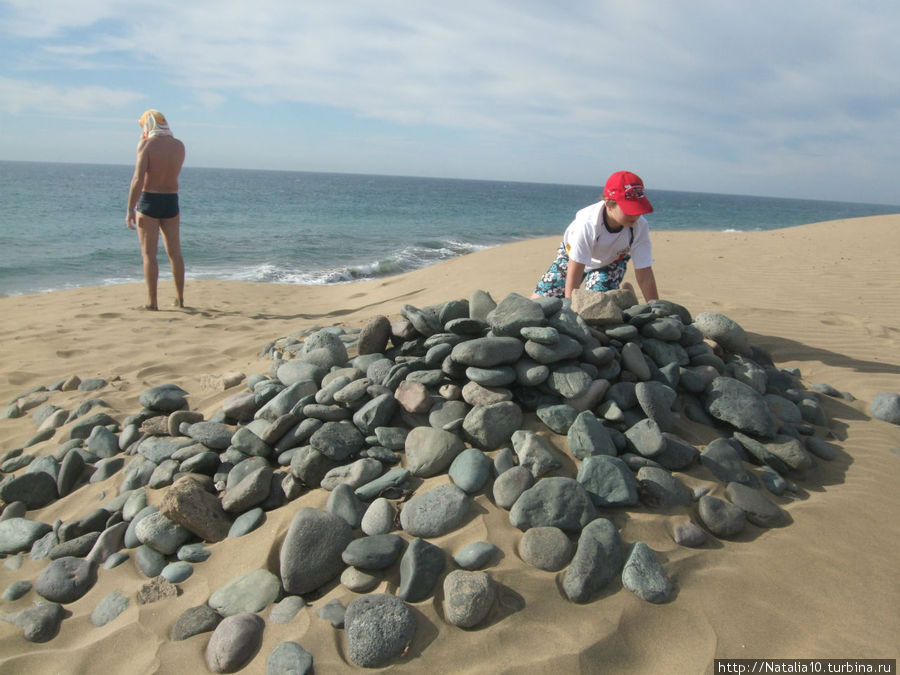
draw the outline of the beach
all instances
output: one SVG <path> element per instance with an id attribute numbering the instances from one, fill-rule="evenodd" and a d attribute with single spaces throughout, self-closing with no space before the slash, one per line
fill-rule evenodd
<path id="1" fill-rule="evenodd" d="M 670 516 L 644 506 L 619 512 L 614 519 L 626 542 L 644 541 L 653 549 L 676 590 L 667 604 L 648 604 L 616 583 L 587 604 L 573 604 L 560 592 L 559 575 L 530 567 L 516 555 L 521 532 L 510 525 L 507 512 L 491 504 L 489 489 L 476 495 L 477 514 L 461 528 L 431 541 L 452 554 L 473 541 L 489 540 L 504 552 L 488 570 L 502 588 L 487 624 L 468 630 L 445 624 L 436 598 L 414 604 L 418 626 L 410 651 L 385 669 L 402 673 L 713 672 L 713 659 L 764 658 L 802 659 L 898 658 L 900 587 L 896 567 L 900 546 L 900 427 L 870 417 L 867 406 L 879 392 L 900 392 L 900 214 L 836 221 L 758 232 L 654 231 L 654 269 L 662 298 L 683 305 L 693 314 L 718 311 L 739 323 L 780 368 L 799 369 L 805 387 L 824 382 L 852 397 L 821 397 L 838 450 L 835 460 L 821 461 L 797 482 L 798 491 L 772 498 L 790 514 L 788 526 L 766 529 L 751 526 L 736 540 L 711 539 L 698 549 L 678 546 L 669 534 Z M 185 310 L 167 306 L 172 282 L 160 283 L 160 312 L 144 312 L 142 284 L 90 287 L 0 299 L 0 399 L 9 402 L 24 391 L 70 378 L 104 378 L 108 384 L 97 392 L 55 391 L 48 402 L 71 411 L 89 396 L 101 398 L 118 420 L 141 410 L 140 395 L 150 387 L 173 382 L 189 393 L 190 409 L 211 418 L 239 388 L 212 387 L 210 377 L 237 371 L 247 376 L 268 373 L 270 362 L 260 351 L 271 340 L 322 326 L 361 327 L 376 314 L 396 319 L 403 304 L 422 308 L 486 291 L 498 302 L 511 292 L 528 297 L 560 243 L 556 236 L 505 244 L 395 276 L 345 284 L 306 286 L 243 282 L 188 282 Z M 44 645 L 26 642 L 19 627 L 0 621 L 0 673 L 114 672 L 143 673 L 207 672 L 204 656 L 209 633 L 173 643 L 168 637 L 178 616 L 242 573 L 267 565 L 300 505 L 324 508 L 327 493 L 316 489 L 268 513 L 264 524 L 249 534 L 210 545 L 212 555 L 182 584 L 180 596 L 140 606 L 133 598 L 146 580 L 131 561 L 100 573 L 95 588 L 70 605 L 57 637 Z M 330 600 L 351 601 L 355 594 L 337 584 L 284 625 L 267 620 L 261 649 L 243 672 L 263 673 L 269 653 L 282 641 L 296 641 L 313 656 L 317 673 L 358 671 L 346 658 L 346 637 L 315 611 Z M 92 483 L 27 516 L 48 523 L 86 514 L 117 492 L 120 474 L 100 483 Z M 37 431 L 29 415 L 0 421 L 0 455 L 23 446 Z M 89 617 L 99 601 L 114 590 L 131 599 L 128 609 L 104 627 L 94 627 Z M 33 581 L 47 563 L 24 556 L 20 569 L 0 565 L 0 589 L 21 579 Z M 3 614 L 31 607 L 37 597 L 33 590 L 14 602 L 3 602 Z M 684 481 L 691 487 L 716 484 L 710 473 L 696 468 Z M 58 436 L 26 449 L 29 454 L 53 454 L 65 429 Z"/>

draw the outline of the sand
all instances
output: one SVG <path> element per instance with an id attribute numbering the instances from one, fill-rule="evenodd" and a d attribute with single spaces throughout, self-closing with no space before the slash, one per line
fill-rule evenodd
<path id="1" fill-rule="evenodd" d="M 489 539 L 505 552 L 490 571 L 503 590 L 487 625 L 467 631 L 444 624 L 438 598 L 415 604 L 419 627 L 411 651 L 388 670 L 405 673 L 712 672 L 714 658 L 898 658 L 900 582 L 896 569 L 900 546 L 900 427 L 869 417 L 868 404 L 879 391 L 900 392 L 900 215 L 828 222 L 767 232 L 655 232 L 655 268 L 661 295 L 697 313 L 716 310 L 739 322 L 779 366 L 801 369 L 804 384 L 828 383 L 858 400 L 824 399 L 840 449 L 837 460 L 819 463 L 794 496 L 776 499 L 790 514 L 790 525 L 767 531 L 752 526 L 736 541 L 712 542 L 697 550 L 678 547 L 667 533 L 668 516 L 643 507 L 612 515 L 626 543 L 642 539 L 655 550 L 677 591 L 669 604 L 653 605 L 640 600 L 617 583 L 590 604 L 572 605 L 560 591 L 558 575 L 528 567 L 515 553 L 520 534 L 483 493 L 476 499 L 477 515 L 461 529 L 433 541 L 452 554 L 474 540 Z M 403 303 L 422 307 L 486 290 L 498 301 L 511 291 L 527 296 L 553 257 L 558 237 L 509 244 L 387 279 L 325 287 L 219 282 L 188 282 L 185 310 L 142 311 L 144 289 L 136 284 L 0 298 L 0 400 L 7 402 L 24 390 L 72 376 L 106 378 L 110 383 L 98 393 L 120 419 L 141 409 L 137 397 L 149 386 L 173 382 L 190 392 L 190 407 L 210 417 L 234 391 L 204 389 L 204 376 L 238 370 L 248 375 L 267 372 L 268 362 L 257 355 L 267 341 L 314 326 L 360 327 L 376 313 L 396 318 Z M 145 580 L 131 560 L 102 574 L 94 590 L 72 605 L 57 637 L 43 646 L 24 641 L 20 628 L 0 621 L 0 673 L 112 672 L 141 673 L 207 672 L 203 657 L 209 634 L 176 643 L 167 638 L 176 617 L 234 577 L 267 563 L 299 505 L 324 506 L 325 496 L 317 491 L 270 513 L 264 526 L 245 537 L 211 545 L 212 556 L 184 583 L 180 597 L 140 606 L 133 599 Z M 267 621 L 263 647 L 244 672 L 262 673 L 270 651 L 281 641 L 296 640 L 314 656 L 317 673 L 350 671 L 344 634 L 316 615 L 316 609 L 333 598 L 348 602 L 355 596 L 338 585 L 284 626 Z M 120 475 L 93 485 L 28 516 L 48 522 L 84 515 L 115 493 Z M 98 601 L 114 590 L 132 598 L 129 608 L 110 624 L 96 629 L 89 618 Z M 37 431 L 30 417 L 0 420 L 0 454 L 19 447 Z M 19 571 L 0 566 L 0 589 L 19 579 L 33 580 L 45 563 L 26 558 Z M 49 402 L 71 410 L 90 393 L 55 392 Z M 2 613 L 27 608 L 36 598 L 33 591 L 18 601 L 2 603 Z M 715 485 L 711 475 L 697 467 L 687 483 Z M 60 441 L 54 438 L 27 451 L 51 453 Z M 160 284 L 161 306 L 172 291 L 171 282 Z"/>

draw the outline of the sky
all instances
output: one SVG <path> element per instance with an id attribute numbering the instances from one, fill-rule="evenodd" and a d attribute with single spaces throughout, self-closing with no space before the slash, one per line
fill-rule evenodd
<path id="1" fill-rule="evenodd" d="M 0 0 L 0 160 L 133 164 L 142 111 L 160 109 L 187 147 L 187 166 L 361 173 L 597 185 L 616 169 L 640 173 L 648 190 L 657 189 L 900 204 L 900 7 L 896 0 L 593 0 L 456 0 L 452 3 L 417 0 L 155 0 L 147 4 L 124 0 Z"/>

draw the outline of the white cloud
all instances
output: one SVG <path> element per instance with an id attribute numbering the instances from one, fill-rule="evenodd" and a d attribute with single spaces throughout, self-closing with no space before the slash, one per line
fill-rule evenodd
<path id="1" fill-rule="evenodd" d="M 55 115 L 87 115 L 119 109 L 133 104 L 143 99 L 144 95 L 134 91 L 119 90 L 101 86 L 58 86 L 0 77 L 0 109 L 13 114 L 32 113 Z"/>
<path id="2" fill-rule="evenodd" d="M 238 100 L 257 106 L 311 104 L 347 111 L 363 119 L 492 135 L 518 145 L 506 151 L 517 158 L 523 145 L 534 145 L 560 156 L 546 160 L 564 164 L 566 154 L 579 160 L 601 151 L 614 158 L 635 156 L 673 180 L 683 177 L 686 163 L 713 174 L 731 165 L 736 175 L 814 169 L 828 157 L 835 166 L 897 165 L 897 151 L 883 140 L 894 136 L 900 117 L 900 42 L 891 34 L 900 17 L 900 5 L 885 2 L 823 3 L 817 1 L 733 3 L 710 0 L 575 1 L 564 3 L 459 0 L 451 5 L 406 0 L 314 2 L 280 0 L 197 2 L 158 0 L 150 8 L 124 0 L 86 0 L 75 5 L 58 0 L 0 0 L 10 16 L 3 30 L 11 37 L 33 39 L 33 52 L 11 60 L 29 68 L 30 88 L 20 79 L 14 87 L 15 100 L 3 95 L 5 109 L 31 109 L 47 99 L 55 106 L 112 106 L 114 88 L 96 87 L 88 93 L 67 86 L 38 84 L 66 67 L 107 72 L 121 60 L 136 74 L 134 88 L 178 86 L 186 108 L 211 109 Z"/>

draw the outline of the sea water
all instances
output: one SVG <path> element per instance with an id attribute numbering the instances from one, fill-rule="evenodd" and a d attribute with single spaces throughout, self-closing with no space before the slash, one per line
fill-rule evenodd
<path id="1" fill-rule="evenodd" d="M 238 280 L 301 284 L 342 283 L 408 271 L 481 249 L 520 239 L 562 234 L 577 210 L 598 200 L 602 188 L 596 185 L 572 185 L 345 174 L 184 167 L 180 181 L 181 239 L 188 279 Z M 132 170 L 130 166 L 0 162 L 0 295 L 13 295 L 84 286 L 142 281 L 141 257 L 136 233 L 125 225 L 126 201 Z M 656 212 L 648 216 L 652 230 L 767 230 L 826 220 L 900 212 L 898 206 L 667 191 L 647 188 Z M 160 241 L 160 279 L 171 278 Z"/>

